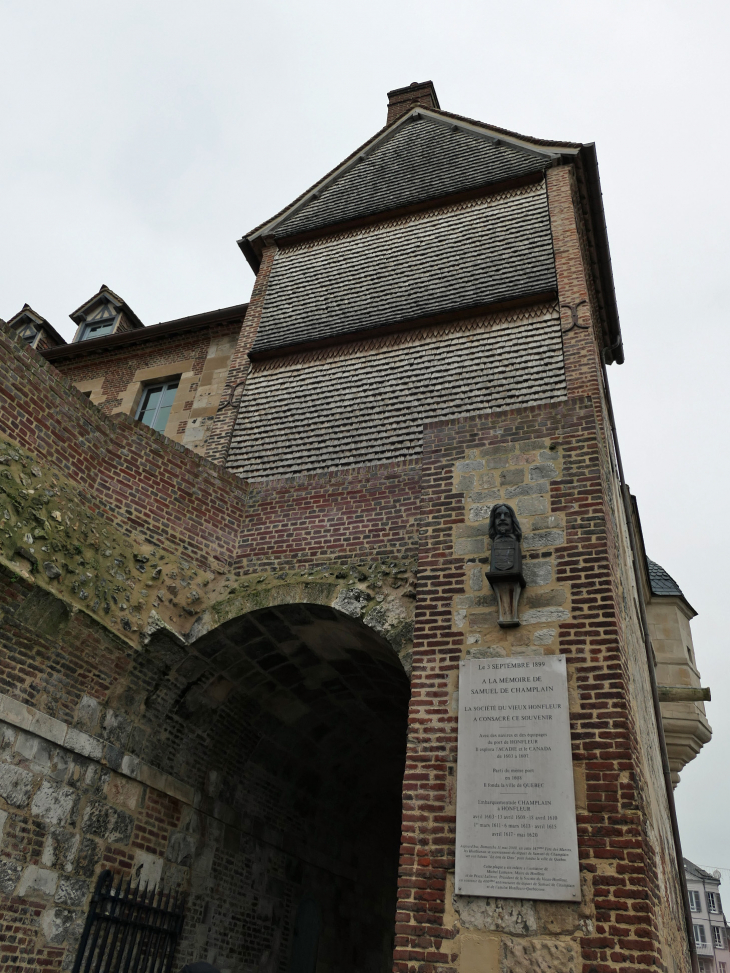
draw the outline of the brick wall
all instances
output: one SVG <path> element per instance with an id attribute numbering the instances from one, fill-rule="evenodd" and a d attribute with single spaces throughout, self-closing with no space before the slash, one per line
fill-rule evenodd
<path id="1" fill-rule="evenodd" d="M 241 326 L 241 320 L 234 320 L 178 335 L 168 335 L 156 340 L 144 339 L 133 345 L 86 352 L 81 345 L 77 357 L 57 359 L 56 366 L 80 391 L 88 394 L 92 402 L 108 415 L 122 413 L 135 417 L 146 385 L 176 379 L 179 385 L 165 430 L 167 437 L 202 455 L 218 409 L 228 376 L 230 361 Z"/>
<path id="2" fill-rule="evenodd" d="M 282 576 L 281 584 L 313 585 L 324 599 L 387 635 L 413 673 L 408 765 L 406 770 L 396 958 L 397 971 L 474 970 L 490 955 L 502 955 L 505 969 L 518 973 L 529 962 L 553 962 L 560 970 L 581 959 L 609 969 L 662 969 L 679 918 L 671 914 L 676 898 L 646 689 L 629 588 L 625 549 L 605 488 L 613 478 L 593 400 L 583 398 L 431 424 L 425 429 L 423 459 L 252 484 L 247 494 L 241 483 L 146 429 L 108 419 L 18 345 L 12 345 L 3 388 L 26 389 L 31 402 L 45 402 L 50 430 L 29 420 L 30 402 L 4 397 L 2 407 L 19 440 L 81 485 L 96 511 L 117 524 L 153 533 L 160 546 L 178 546 L 203 564 L 211 555 L 229 557 L 242 605 L 254 606 L 259 578 Z M 453 896 L 454 797 L 457 778 L 455 713 L 451 699 L 460 657 L 476 652 L 514 654 L 562 651 L 568 657 L 584 896 L 581 907 L 523 902 L 518 923 L 512 906 L 484 900 L 479 909 Z M 115 770 L 102 750 L 83 796 L 84 808 L 95 801 L 134 820 L 128 841 L 100 837 L 101 859 L 124 871 L 163 863 L 167 873 L 190 883 L 170 847 L 184 848 L 186 833 L 183 787 L 210 787 L 213 822 L 195 846 L 211 864 L 206 879 L 231 889 L 225 862 L 256 871 L 262 860 L 240 836 L 236 846 L 245 858 L 225 854 L 226 806 L 235 807 L 215 783 L 196 776 L 212 751 L 204 744 L 182 746 L 170 719 L 149 694 L 169 684 L 159 701 L 179 698 L 169 673 L 183 663 L 188 683 L 201 672 L 175 641 L 153 639 L 144 656 L 80 613 L 72 616 L 60 640 L 23 630 L 23 606 L 6 616 L 7 695 L 81 731 L 87 696 L 104 709 L 138 724 L 135 708 L 145 699 L 146 731 L 129 753 L 151 769 L 140 772 L 151 802 L 126 811 L 113 801 L 130 789 L 111 783 Z M 508 637 L 495 627 L 489 592 L 482 579 L 487 509 L 499 497 L 514 503 L 524 524 L 527 578 L 522 627 Z M 34 774 L 26 802 L 11 813 L 23 816 L 22 834 L 39 827 L 35 858 L 16 859 L 20 846 L 11 842 L 6 859 L 24 866 L 13 887 L 13 901 L 29 866 L 42 871 L 48 824 L 32 810 L 55 759 L 36 778 L 16 734 L 9 745 L 7 765 Z M 34 870 L 26 881 L 41 884 L 31 950 L 50 950 L 54 936 L 66 950 L 79 917 L 41 921 L 51 910 L 80 908 L 57 903 L 43 884 L 54 879 Z M 274 925 L 261 921 L 255 947 L 273 956 L 289 947 Z M 219 671 L 202 682 L 203 700 L 226 699 L 225 679 Z M 59 438 L 82 440 L 102 444 L 85 464 Z M 205 943 L 223 955 L 226 924 L 206 925 Z M 265 869 L 273 882 L 286 863 L 274 851 Z M 297 895 L 282 886 L 279 899 L 291 913 Z M 188 769 L 163 756 L 198 754 Z M 30 605 L 25 616 L 47 618 L 51 608 Z M 206 625 L 214 636 L 220 617 L 212 610 Z M 222 780 L 243 780 L 232 763 Z M 200 515 L 181 517 L 193 502 L 201 505 Z M 267 894 L 248 884 L 242 896 Z M 111 477 L 101 503 L 92 500 Z M 85 837 L 83 813 L 74 834 Z M 7 605 L 17 603 L 17 581 Z M 416 607 L 409 624 L 405 604 Z M 191 939 L 190 955 L 203 955 Z"/>
<path id="3" fill-rule="evenodd" d="M 367 829 L 398 808 L 389 785 L 402 779 L 403 818 L 394 969 L 399 973 L 518 973 L 533 969 L 620 971 L 687 969 L 677 884 L 626 535 L 602 397 L 591 281 L 586 271 L 569 167 L 547 174 L 560 303 L 574 306 L 578 319 L 563 308 L 562 337 L 567 391 L 555 401 L 432 421 L 423 428 L 420 455 L 248 484 L 126 417 L 108 417 L 34 353 L 0 331 L 0 421 L 8 442 L 0 448 L 8 544 L 0 655 L 0 713 L 6 745 L 0 763 L 4 839 L 0 867 L 11 969 L 58 968 L 70 955 L 91 878 L 107 863 L 116 870 L 161 876 L 193 891 L 184 956 L 225 960 L 227 970 L 279 970 L 286 964 L 297 902 L 311 894 L 332 917 L 322 947 L 334 964 L 338 943 L 373 952 L 370 964 L 381 963 L 387 934 L 388 882 L 368 890 L 381 902 L 374 926 L 364 928 L 371 900 L 359 898 L 349 870 L 368 866 L 388 877 L 393 834 Z M 454 692 L 461 657 L 556 653 L 567 656 L 583 895 L 581 905 L 466 898 L 453 895 L 455 791 L 458 781 Z M 116 560 L 75 539 L 87 519 L 97 533 L 131 540 L 130 557 L 153 548 L 177 564 L 137 561 L 164 623 L 157 631 L 127 631 L 118 613 L 95 612 L 73 589 L 73 574 L 96 558 L 100 577 Z M 514 504 L 525 530 L 526 588 L 519 629 L 499 630 L 484 573 L 488 509 L 500 498 Z M 244 379 L 275 248 L 266 252 L 222 398 Z M 396 764 L 406 733 L 396 719 L 401 665 L 412 674 L 405 778 Z M 19 549 L 27 544 L 64 563 L 64 588 L 54 587 Z M 218 411 L 208 453 L 223 461 L 238 406 Z M 49 522 L 66 486 L 80 518 Z M 387 815 L 363 814 L 369 794 L 384 784 Z M 195 573 L 201 607 L 180 603 L 179 590 Z M 74 905 L 60 886 L 65 875 L 79 881 Z M 165 582 L 154 582 L 152 564 L 159 564 Z M 283 843 L 290 832 L 300 843 L 295 850 Z"/>
<path id="4" fill-rule="evenodd" d="M 8 438 L 57 471 L 82 491 L 89 513 L 98 513 L 128 536 L 139 532 L 152 544 L 166 550 L 181 552 L 197 563 L 216 561 L 223 564 L 236 553 L 238 526 L 244 517 L 246 488 L 242 481 L 147 427 L 123 415 L 113 419 L 103 413 L 75 388 L 72 379 L 63 377 L 31 349 L 20 346 L 5 329 L 0 334 L 0 353 L 2 357 L 2 384 L 0 388 L 0 424 Z"/>
<path id="5" fill-rule="evenodd" d="M 581 397 L 562 403 L 427 426 L 423 458 L 418 601 L 415 619 L 410 743 L 406 769 L 396 970 L 481 970 L 488 956 L 501 957 L 501 969 L 570 968 L 582 961 L 604 969 L 665 969 L 671 958 L 688 960 L 681 936 L 681 909 L 647 676 L 634 604 L 623 596 L 631 578 L 625 546 L 613 533 L 604 486 L 602 430 L 590 398 Z M 559 652 L 567 656 L 583 895 L 581 906 L 472 899 L 453 895 L 456 758 L 456 710 L 453 701 L 460 658 Z M 509 631 L 497 628 L 494 599 L 482 576 L 489 546 L 485 536 L 489 510 L 498 499 L 514 504 L 520 515 L 528 585 L 521 604 L 521 627 Z"/>
<path id="6" fill-rule="evenodd" d="M 206 446 L 206 455 L 214 462 L 225 465 L 230 445 L 230 440 L 240 405 L 242 390 L 250 369 L 248 354 L 251 348 L 260 323 L 267 284 L 276 252 L 275 244 L 264 249 L 261 263 L 252 292 L 247 312 L 231 357 L 229 372 L 209 440 Z"/>

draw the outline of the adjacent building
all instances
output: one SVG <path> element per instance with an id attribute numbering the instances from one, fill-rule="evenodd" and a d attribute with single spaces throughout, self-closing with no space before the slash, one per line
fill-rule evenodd
<path id="1" fill-rule="evenodd" d="M 730 948 L 728 938 L 728 925 L 722 906 L 720 890 L 721 879 L 719 870 L 711 873 L 684 858 L 685 868 L 693 927 L 693 935 L 699 960 L 701 973 L 728 973 L 730 969 Z"/>

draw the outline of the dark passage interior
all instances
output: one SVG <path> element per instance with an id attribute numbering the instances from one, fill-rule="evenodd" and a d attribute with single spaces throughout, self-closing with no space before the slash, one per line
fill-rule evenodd
<path id="1" fill-rule="evenodd" d="M 233 973 L 383 973 L 391 969 L 401 822 L 401 794 L 405 755 L 409 680 L 390 644 L 361 622 L 325 606 L 296 604 L 258 610 L 228 622 L 194 642 L 189 653 L 148 696 L 145 718 L 158 727 L 156 765 L 183 780 L 197 783 L 203 793 L 179 837 L 179 864 L 190 869 L 189 906 L 180 960 L 206 959 Z"/>

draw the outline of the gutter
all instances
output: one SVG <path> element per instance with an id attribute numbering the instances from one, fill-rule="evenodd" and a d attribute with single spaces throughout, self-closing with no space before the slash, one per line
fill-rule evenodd
<path id="1" fill-rule="evenodd" d="M 640 616 L 644 637 L 645 652 L 651 688 L 653 708 L 658 734 L 665 790 L 669 811 L 673 841 L 677 863 L 679 882 L 682 893 L 687 940 L 692 969 L 692 973 L 701 973 L 693 933 L 693 926 L 680 837 L 666 743 L 661 713 L 659 691 L 656 679 L 654 652 L 649 632 L 639 554 L 639 548 L 634 525 L 631 495 L 625 480 L 609 386 L 606 365 L 602 358 L 601 367 L 609 421 L 619 476 L 621 492 L 628 531 L 637 591 Z"/>
<path id="2" fill-rule="evenodd" d="M 237 243 L 253 272 L 257 275 L 259 271 L 261 263 L 261 259 L 246 236 L 237 241 Z"/>
<path id="3" fill-rule="evenodd" d="M 593 240 L 596 250 L 601 290 L 610 338 L 610 363 L 624 364 L 624 355 L 620 325 L 605 217 L 595 143 L 587 143 L 582 148 L 580 154 L 584 161 L 583 172 L 585 177 Z"/>
<path id="4" fill-rule="evenodd" d="M 141 328 L 82 341 L 69 343 L 57 348 L 47 349 L 39 353 L 47 360 L 51 362 L 79 357 L 88 353 L 107 351 L 175 334 L 182 334 L 245 317 L 248 304 L 242 304 Z"/>

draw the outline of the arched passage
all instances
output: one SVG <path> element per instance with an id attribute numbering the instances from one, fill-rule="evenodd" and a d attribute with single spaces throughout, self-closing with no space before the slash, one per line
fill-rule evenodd
<path id="1" fill-rule="evenodd" d="M 200 788 L 199 809 L 191 811 L 170 858 L 190 870 L 190 910 L 184 952 L 205 959 L 202 936 L 221 964 L 235 971 L 336 971 L 379 973 L 391 970 L 409 684 L 398 657 L 388 643 L 363 623 L 331 608 L 311 603 L 264 608 L 231 620 L 197 640 L 147 695 L 143 722 L 155 728 L 155 766 Z"/>

